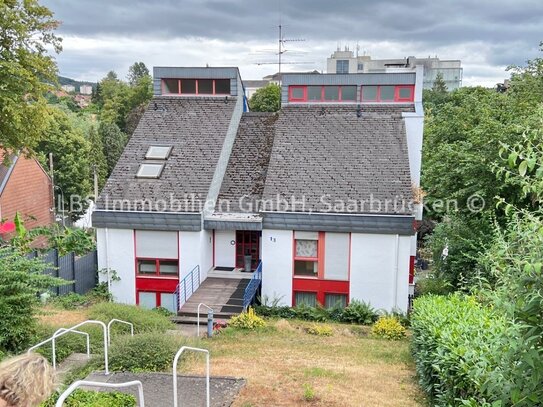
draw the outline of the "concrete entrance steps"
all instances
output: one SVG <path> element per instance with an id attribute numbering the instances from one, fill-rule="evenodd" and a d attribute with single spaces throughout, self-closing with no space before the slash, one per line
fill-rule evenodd
<path id="1" fill-rule="evenodd" d="M 214 311 L 214 320 L 227 320 L 243 311 L 243 297 L 245 289 L 251 279 L 243 277 L 233 278 L 230 276 L 225 278 L 209 275 L 206 279 L 189 299 L 181 308 L 177 316 L 172 318 L 173 322 L 184 324 L 197 324 L 197 311 L 199 303 L 203 303 L 211 307 Z M 207 308 L 201 307 L 200 323 L 205 324 L 207 312 Z"/>
<path id="2" fill-rule="evenodd" d="M 81 367 L 88 363 L 89 359 L 86 353 L 73 353 L 70 355 L 59 364 L 58 364 L 56 373 L 58 378 L 59 383 L 63 383 L 62 382 L 67 373 L 76 368 Z"/>

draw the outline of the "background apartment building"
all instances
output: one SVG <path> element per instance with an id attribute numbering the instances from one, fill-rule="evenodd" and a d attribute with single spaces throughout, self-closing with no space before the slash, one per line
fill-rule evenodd
<path id="1" fill-rule="evenodd" d="M 419 65 L 424 65 L 423 84 L 423 89 L 430 89 L 434 82 L 438 73 L 441 73 L 449 91 L 462 87 L 462 78 L 463 70 L 460 60 L 441 60 L 437 57 L 419 58 L 412 56 L 406 58 L 390 59 L 373 59 L 368 55 L 356 55 L 346 47 L 343 51 L 338 49 L 327 59 L 327 73 L 368 73 L 390 71 L 397 68 L 413 67 Z"/>

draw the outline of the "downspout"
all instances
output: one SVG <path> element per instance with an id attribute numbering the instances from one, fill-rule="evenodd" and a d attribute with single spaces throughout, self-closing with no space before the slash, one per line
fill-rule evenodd
<path id="1" fill-rule="evenodd" d="M 398 294 L 398 284 L 399 262 L 399 234 L 396 234 L 395 249 L 395 256 L 394 277 L 394 309 L 398 309 L 398 300 L 397 302 Z"/>
<path id="2" fill-rule="evenodd" d="M 106 226 L 105 231 L 105 236 L 106 256 L 106 261 L 107 281 L 108 293 L 111 294 L 111 284 L 110 276 L 109 255 L 109 240 L 108 236 L 109 236 L 108 232 L 108 228 Z"/>

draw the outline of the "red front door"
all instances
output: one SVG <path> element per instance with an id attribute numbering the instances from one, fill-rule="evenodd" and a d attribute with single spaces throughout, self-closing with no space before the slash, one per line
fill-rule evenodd
<path id="1" fill-rule="evenodd" d="M 260 241 L 261 231 L 236 231 L 236 268 L 244 268 L 245 266 L 244 260 L 246 255 L 251 255 L 251 269 L 255 270 L 260 260 Z"/>

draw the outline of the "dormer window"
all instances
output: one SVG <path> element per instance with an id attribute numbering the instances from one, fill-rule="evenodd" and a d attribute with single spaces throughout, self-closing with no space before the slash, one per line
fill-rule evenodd
<path id="1" fill-rule="evenodd" d="M 390 102 L 413 102 L 414 98 L 414 85 L 363 85 L 361 92 L 361 101 L 369 103 Z"/>
<path id="2" fill-rule="evenodd" d="M 311 85 L 309 86 L 289 86 L 289 102 L 296 102 L 324 103 L 331 102 L 356 102 L 356 97 L 357 89 L 356 85 L 345 85 L 341 86 L 335 85 L 319 85 L 315 86 Z"/>
<path id="3" fill-rule="evenodd" d="M 140 164 L 138 171 L 136 175 L 137 178 L 147 178 L 158 179 L 160 176 L 164 168 L 164 163 L 147 163 L 143 164 Z"/>
<path id="4" fill-rule="evenodd" d="M 147 151 L 145 158 L 151 160 L 166 160 L 169 156 L 171 152 L 172 148 L 172 146 L 150 146 Z"/>
<path id="5" fill-rule="evenodd" d="M 162 94 L 167 95 L 230 95 L 231 90 L 230 87 L 230 79 L 162 79 Z"/>

